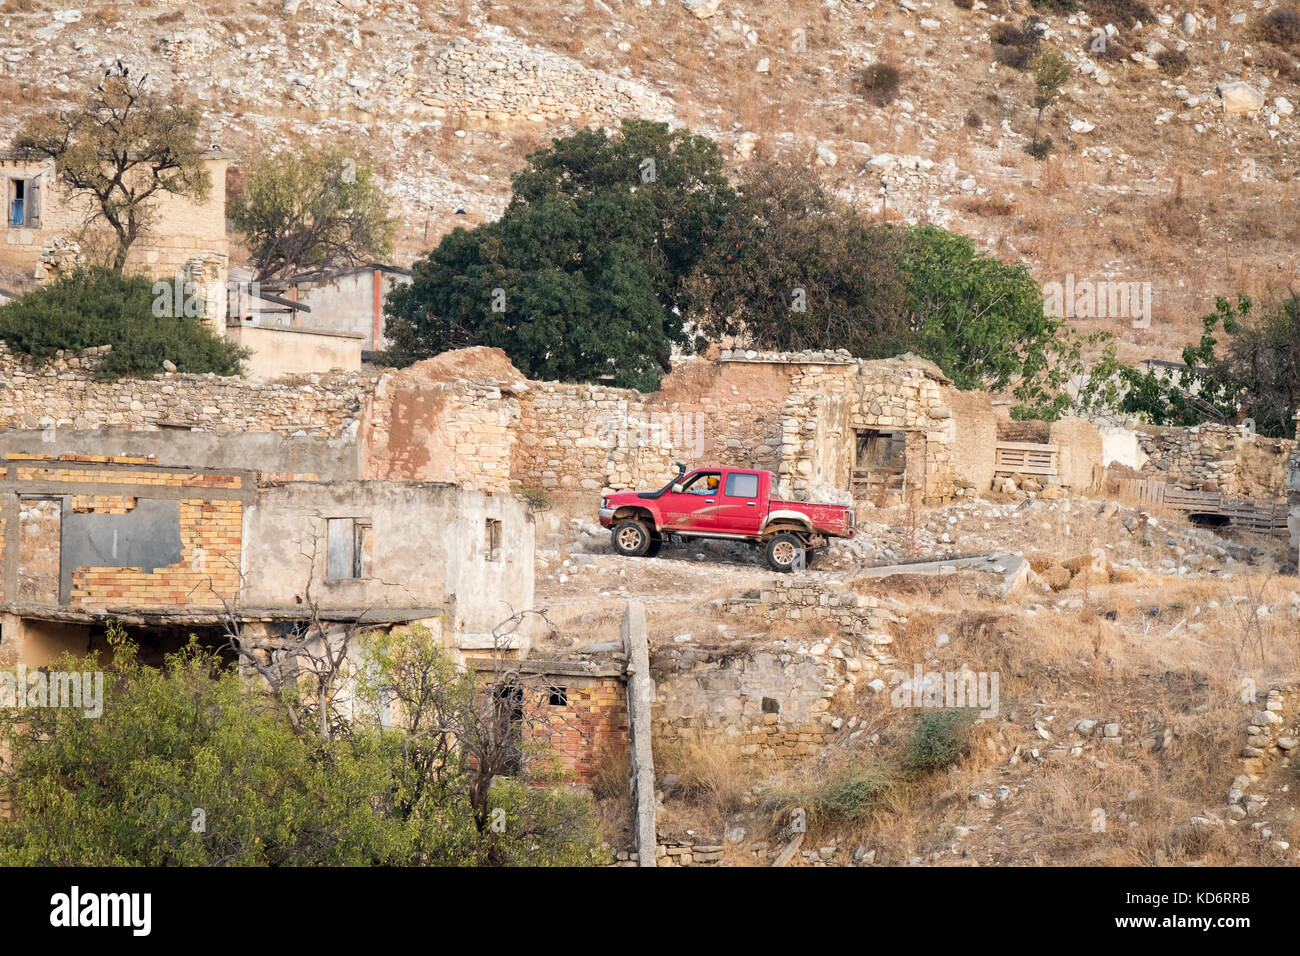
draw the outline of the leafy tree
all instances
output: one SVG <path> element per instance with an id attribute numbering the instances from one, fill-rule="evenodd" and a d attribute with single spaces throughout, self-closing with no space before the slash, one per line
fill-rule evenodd
<path id="1" fill-rule="evenodd" d="M 385 768 L 377 752 L 350 745 L 324 746 L 293 733 L 284 719 L 264 705 L 234 671 L 194 644 L 168 658 L 165 671 L 139 664 L 135 646 L 118 630 L 111 633 L 114 663 L 105 683 L 102 715 L 89 717 L 82 709 L 57 707 L 7 708 L 0 712 L 0 734 L 9 752 L 3 776 L 15 808 L 15 818 L 0 826 L 0 864 L 50 866 L 367 864 L 404 861 L 409 840 L 398 820 L 374 810 L 388 803 Z M 51 669 L 86 673 L 102 670 L 96 658 L 77 659 L 65 654 Z"/>
<path id="2" fill-rule="evenodd" d="M 1040 287 L 1023 264 L 1008 264 L 977 250 L 972 239 L 929 225 L 909 229 L 909 250 L 904 269 L 907 276 L 907 298 L 916 351 L 935 362 L 961 389 L 1011 390 L 1020 403 L 1016 416 L 1055 418 L 1071 403 L 1063 388 L 1070 377 L 1081 372 L 1083 348 L 1100 344 L 1107 338 L 1101 334 L 1083 338 L 1073 335 L 1062 318 L 1046 316 Z"/>
<path id="3" fill-rule="evenodd" d="M 512 199 L 501 219 L 471 230 L 455 229 L 415 265 L 413 282 L 390 292 L 386 305 L 391 363 L 402 364 L 471 344 L 501 347 L 528 377 L 593 382 L 609 376 L 619 386 L 651 390 L 670 367 L 671 347 L 689 345 L 680 314 L 683 281 L 720 227 L 735 196 L 726 179 L 718 146 L 707 138 L 646 121 L 625 121 L 614 137 L 601 130 L 584 130 L 528 157 L 527 167 L 514 176 Z"/>
<path id="4" fill-rule="evenodd" d="M 369 162 L 345 150 L 332 147 L 307 147 L 302 152 L 264 156 L 253 165 L 240 194 L 229 203 L 232 224 L 246 236 L 256 277 L 260 280 L 388 257 L 392 251 L 395 232 L 394 221 L 388 216 L 386 197 Z"/>
<path id="5" fill-rule="evenodd" d="M 1044 111 L 1056 102 L 1069 79 L 1070 69 L 1063 56 L 1053 48 L 1048 48 L 1037 56 L 1033 64 L 1033 75 L 1035 87 L 1033 105 L 1037 112 L 1031 144 L 1029 150 L 1035 157 L 1041 159 L 1045 157 L 1051 146 L 1050 136 L 1046 141 L 1039 141 L 1039 131 Z"/>
<path id="6" fill-rule="evenodd" d="M 80 350 L 109 344 L 113 349 L 102 358 L 94 373 L 101 379 L 148 376 L 161 372 L 163 360 L 171 360 L 181 372 L 237 375 L 248 351 L 218 336 L 204 320 L 175 314 L 154 315 L 152 283 L 143 277 L 126 275 L 101 267 L 91 267 L 42 286 L 0 308 L 0 336 L 15 353 L 25 354 L 39 362 L 47 362 L 60 350 Z"/>
<path id="7" fill-rule="evenodd" d="M 15 149 L 55 160 L 58 179 L 75 195 L 86 196 L 92 204 L 91 222 L 102 220 L 111 228 L 115 242 L 110 264 L 117 271 L 124 269 L 130 248 L 148 228 L 151 220 L 151 200 L 165 193 L 201 201 L 212 186 L 196 139 L 201 119 L 197 109 L 168 100 L 146 88 L 145 78 L 131 79 L 128 69 L 119 63 L 72 111 L 35 118 L 14 139 Z"/>
<path id="8" fill-rule="evenodd" d="M 1151 369 L 1143 371 L 1116 362 L 1096 373 L 1114 376 L 1120 396 L 1115 406 L 1125 413 L 1140 415 L 1154 424 L 1188 426 L 1210 421 L 1233 421 L 1240 417 L 1253 419 L 1257 433 L 1273 437 L 1295 437 L 1294 414 L 1300 406 L 1300 302 L 1293 294 L 1257 312 L 1250 298 L 1241 294 L 1234 303 L 1222 297 L 1216 299 L 1215 310 L 1202 318 L 1203 331 L 1199 342 L 1182 350 L 1183 367 L 1171 371 Z"/>
<path id="9" fill-rule="evenodd" d="M 704 334 L 715 339 L 730 337 L 757 348 L 780 350 L 843 348 L 862 358 L 877 358 L 899 354 L 911 345 L 904 313 L 904 283 L 899 267 L 905 250 L 899 230 L 870 223 L 828 194 L 805 170 L 765 164 L 740 189 L 741 200 L 734 205 L 715 242 L 697 264 L 686 284 L 688 311 Z"/>

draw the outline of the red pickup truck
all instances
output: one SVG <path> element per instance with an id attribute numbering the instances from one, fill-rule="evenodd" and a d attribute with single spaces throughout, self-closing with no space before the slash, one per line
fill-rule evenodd
<path id="1" fill-rule="evenodd" d="M 618 492 L 602 497 L 599 515 L 601 525 L 611 529 L 612 546 L 618 553 L 630 556 L 654 556 L 668 537 L 745 540 L 764 547 L 768 564 L 777 572 L 805 567 L 807 552 L 825 546 L 830 538 L 854 536 L 854 512 L 850 506 L 793 502 L 770 497 L 778 478 L 769 471 L 725 468 L 701 468 L 687 473 L 684 464 L 677 463 L 678 475 L 658 491 Z"/>

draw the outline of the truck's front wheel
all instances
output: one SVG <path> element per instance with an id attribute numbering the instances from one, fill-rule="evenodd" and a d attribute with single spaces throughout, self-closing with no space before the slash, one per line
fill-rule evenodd
<path id="1" fill-rule="evenodd" d="M 784 532 L 771 537 L 766 546 L 766 559 L 772 569 L 779 572 L 788 572 L 796 568 L 801 569 L 806 566 L 806 549 L 803 541 L 794 533 Z"/>
<path id="2" fill-rule="evenodd" d="M 650 534 L 643 523 L 634 519 L 624 519 L 615 524 L 611 532 L 612 545 L 617 553 L 627 556 L 644 556 L 650 548 L 651 542 Z"/>

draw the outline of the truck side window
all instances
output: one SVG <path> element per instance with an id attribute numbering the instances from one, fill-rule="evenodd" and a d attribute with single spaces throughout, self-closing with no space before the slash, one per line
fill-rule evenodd
<path id="1" fill-rule="evenodd" d="M 728 497 L 755 498 L 758 494 L 759 479 L 757 474 L 733 473 L 727 477 L 725 493 Z"/>

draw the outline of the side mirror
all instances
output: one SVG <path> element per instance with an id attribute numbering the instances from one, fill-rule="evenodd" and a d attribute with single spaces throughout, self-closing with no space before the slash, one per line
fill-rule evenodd
<path id="1" fill-rule="evenodd" d="M 674 493 L 682 493 L 683 487 L 681 483 L 674 483 L 671 487 L 671 491 Z"/>

